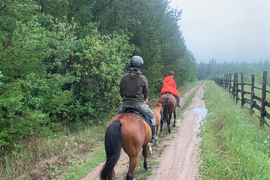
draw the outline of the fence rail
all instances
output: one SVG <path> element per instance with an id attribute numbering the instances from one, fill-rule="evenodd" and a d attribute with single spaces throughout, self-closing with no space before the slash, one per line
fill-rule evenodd
<path id="1" fill-rule="evenodd" d="M 266 93 L 270 93 L 266 88 L 267 76 L 267 71 L 263 71 L 262 86 L 263 87 L 256 87 L 254 82 L 255 76 L 256 75 L 251 75 L 251 83 L 248 83 L 244 82 L 243 72 L 242 74 L 241 72 L 241 77 L 240 82 L 239 82 L 237 73 L 234 73 L 234 77 L 232 81 L 232 74 L 226 74 L 225 73 L 224 78 L 214 78 L 213 80 L 219 85 L 225 88 L 231 95 L 236 102 L 237 104 L 239 100 L 241 103 L 241 107 L 243 107 L 249 109 L 251 115 L 254 114 L 260 119 L 260 126 L 264 126 L 265 123 L 269 128 L 270 126 L 266 121 L 265 118 L 270 119 L 270 114 L 267 112 L 266 107 L 270 107 L 270 102 L 267 102 L 266 97 Z M 254 89 L 257 89 L 261 91 L 261 97 L 259 97 L 256 93 L 255 95 Z M 249 91 L 245 91 L 245 86 L 249 86 L 250 88 L 250 93 Z M 256 115 L 254 109 L 258 109 L 260 115 Z M 248 106 L 250 107 L 243 106 L 246 104 L 250 105 Z M 259 101 L 259 103 L 256 102 Z M 248 95 L 249 97 L 246 96 Z"/>

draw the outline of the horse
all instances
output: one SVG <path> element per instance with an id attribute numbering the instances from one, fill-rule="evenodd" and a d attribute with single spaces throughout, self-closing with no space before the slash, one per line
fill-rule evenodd
<path id="1" fill-rule="evenodd" d="M 163 107 L 161 103 L 156 103 L 153 108 L 152 110 L 154 114 L 155 118 L 155 122 L 156 126 L 155 124 L 156 128 L 155 135 L 158 136 L 158 132 L 160 124 L 161 119 L 163 114 Z"/>
<path id="2" fill-rule="evenodd" d="M 168 130 L 169 134 L 171 131 L 170 120 L 171 122 L 172 112 L 174 115 L 174 120 L 173 127 L 175 127 L 176 121 L 176 117 L 177 103 L 175 98 L 172 94 L 168 93 L 162 95 L 161 96 L 158 103 L 161 103 L 163 106 L 163 118 L 166 123 L 167 123 Z M 162 134 L 163 119 L 161 122 L 160 133 Z M 169 118 L 168 116 L 169 114 Z"/>
<path id="3" fill-rule="evenodd" d="M 121 147 L 124 151 L 129 157 L 129 168 L 126 177 L 127 180 L 132 180 L 134 177 L 134 171 L 136 167 L 138 161 L 138 157 L 142 148 L 142 152 L 144 159 L 144 169 L 147 170 L 147 160 L 146 162 L 147 154 L 147 148 L 152 136 L 151 129 L 149 125 L 139 116 L 131 113 L 122 113 L 115 116 L 109 121 L 105 134 L 105 141 L 106 161 L 101 171 L 100 176 L 100 180 L 110 180 L 115 179 L 115 173 L 114 168 L 120 157 Z"/>

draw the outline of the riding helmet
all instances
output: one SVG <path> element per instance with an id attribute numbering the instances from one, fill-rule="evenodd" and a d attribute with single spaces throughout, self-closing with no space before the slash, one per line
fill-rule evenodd
<path id="1" fill-rule="evenodd" d="M 141 69 L 142 69 L 144 61 L 143 60 L 140 56 L 133 56 L 130 61 L 130 67 L 137 67 Z"/>

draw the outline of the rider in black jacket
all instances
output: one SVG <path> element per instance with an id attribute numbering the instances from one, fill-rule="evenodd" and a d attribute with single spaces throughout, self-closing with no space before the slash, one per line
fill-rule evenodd
<path id="1" fill-rule="evenodd" d="M 148 82 L 145 76 L 142 75 L 141 71 L 143 64 L 143 59 L 139 56 L 133 56 L 130 61 L 130 67 L 129 72 L 124 75 L 123 76 L 121 80 L 120 87 L 120 96 L 121 94 L 123 104 L 122 105 L 119 109 L 119 113 L 123 113 L 126 108 L 131 107 L 138 109 L 140 113 L 150 118 L 151 124 L 152 134 L 152 138 L 151 142 L 159 140 L 158 139 L 158 138 L 155 134 L 155 117 L 152 111 L 147 104 L 148 104 Z"/>

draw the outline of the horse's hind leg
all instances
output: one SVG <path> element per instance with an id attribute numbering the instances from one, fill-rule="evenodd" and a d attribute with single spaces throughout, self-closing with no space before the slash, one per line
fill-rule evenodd
<path id="1" fill-rule="evenodd" d="M 138 160 L 138 155 L 135 157 L 130 157 L 129 169 L 127 175 L 126 176 L 126 180 L 133 180 L 134 178 L 134 171 L 136 167 Z"/>
<path id="2" fill-rule="evenodd" d="M 173 127 L 177 126 L 176 125 L 176 112 L 174 112 L 174 120 Z"/>
<path id="3" fill-rule="evenodd" d="M 170 125 L 172 114 L 169 114 L 169 118 L 167 124 L 168 128 L 168 132 L 171 133 L 171 126 Z"/>
<path id="4" fill-rule="evenodd" d="M 144 162 L 143 166 L 144 164 L 144 169 L 147 170 L 148 169 L 147 166 L 147 159 L 146 161 L 147 155 L 147 145 L 143 147 L 143 152 Z"/>
<path id="5" fill-rule="evenodd" d="M 160 125 L 160 136 L 164 135 L 163 134 L 162 132 L 163 120 L 161 120 Z"/>

